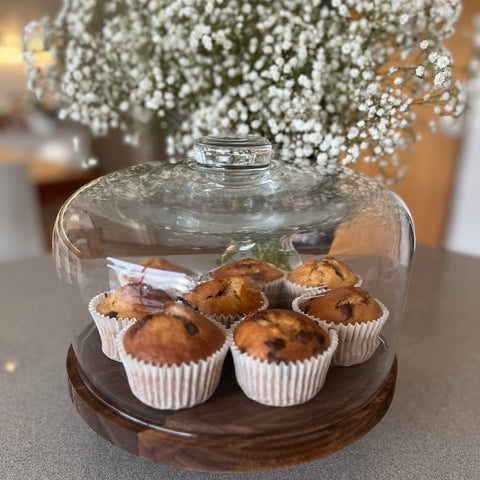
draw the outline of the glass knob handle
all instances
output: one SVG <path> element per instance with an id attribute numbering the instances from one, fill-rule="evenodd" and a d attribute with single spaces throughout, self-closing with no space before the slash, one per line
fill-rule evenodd
<path id="1" fill-rule="evenodd" d="M 214 135 L 201 137 L 194 146 L 194 152 L 196 161 L 199 166 L 217 169 L 237 169 L 264 168 L 269 167 L 272 150 L 272 145 L 266 138 L 256 135 L 249 135 L 244 137 L 224 136 L 215 136 Z"/>

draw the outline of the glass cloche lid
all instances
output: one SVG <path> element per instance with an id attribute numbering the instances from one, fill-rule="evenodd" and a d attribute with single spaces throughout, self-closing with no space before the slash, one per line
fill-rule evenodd
<path id="1" fill-rule="evenodd" d="M 89 259 L 122 255 L 128 256 L 157 254 L 161 250 L 181 249 L 186 253 L 214 251 L 229 258 L 265 255 L 276 263 L 281 262 L 283 267 L 296 267 L 300 261 L 292 243 L 327 254 L 336 231 L 357 225 L 361 216 L 363 221 L 377 226 L 404 221 L 411 222 L 406 207 L 395 195 L 380 184 L 345 167 L 300 167 L 271 160 L 271 146 L 267 139 L 256 136 L 241 137 L 208 137 L 200 138 L 195 147 L 195 160 L 173 165 L 150 163 L 134 166 L 102 177 L 87 185 L 70 198 L 59 214 L 54 237 L 55 257 L 61 273 L 63 263 L 68 276 L 79 267 L 78 262 Z M 357 243 L 362 239 L 351 236 L 351 252 L 363 247 Z M 405 250 L 403 262 L 408 264 L 409 252 Z M 391 240 L 383 248 L 391 246 Z"/>
<path id="2" fill-rule="evenodd" d="M 404 308 L 415 243 L 413 223 L 407 208 L 398 196 L 376 181 L 343 166 L 304 166 L 277 161 L 269 141 L 259 136 L 248 136 L 244 138 L 205 136 L 196 143 L 193 158 L 178 164 L 146 163 L 115 172 L 97 179 L 80 189 L 67 201 L 58 214 L 53 237 L 53 254 L 62 285 L 62 293 L 72 331 L 72 346 L 85 376 L 117 410 L 153 426 L 158 421 L 154 411 L 131 399 L 131 395 L 117 388 L 121 381 L 107 382 L 105 371 L 112 372 L 108 362 L 119 361 L 112 355 L 103 354 L 94 312 L 89 315 L 93 299 L 107 295 L 136 278 L 154 288 L 164 289 L 174 301 L 209 279 L 210 272 L 220 266 L 246 259 L 266 261 L 278 268 L 287 280 L 289 273 L 313 259 L 333 258 L 348 266 L 356 275 L 359 286 L 381 302 L 390 313 L 375 341 L 373 352 L 362 364 L 338 370 L 335 375 L 347 375 L 348 368 L 363 368 L 350 381 L 348 391 L 333 393 L 341 404 L 361 405 L 368 393 L 377 391 L 385 381 L 394 358 L 396 340 Z M 293 299 L 283 285 L 277 289 L 276 307 L 291 309 Z M 153 258 L 161 263 L 146 265 Z"/>

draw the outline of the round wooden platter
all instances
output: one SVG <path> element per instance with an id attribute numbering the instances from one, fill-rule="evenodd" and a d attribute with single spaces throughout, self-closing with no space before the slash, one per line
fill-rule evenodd
<path id="1" fill-rule="evenodd" d="M 99 434 L 114 444 L 141 457 L 163 464 L 191 470 L 218 472 L 248 472 L 278 469 L 300 464 L 320 458 L 343 448 L 362 437 L 379 422 L 388 409 L 392 399 L 396 381 L 397 363 L 396 356 L 385 382 L 385 374 L 386 352 L 380 348 L 367 363 L 350 367 L 331 367 L 324 386 L 318 395 L 305 404 L 283 408 L 270 407 L 256 403 L 245 396 L 236 382 L 231 356 L 227 355 L 218 389 L 208 401 L 193 408 L 175 411 L 156 410 L 142 404 L 131 393 L 122 365 L 105 357 L 101 352 L 98 336 L 93 328 L 83 341 L 83 365 L 90 370 L 90 378 L 96 378 L 95 385 L 84 372 L 71 345 L 66 359 L 70 394 L 76 410 L 88 425 Z"/>

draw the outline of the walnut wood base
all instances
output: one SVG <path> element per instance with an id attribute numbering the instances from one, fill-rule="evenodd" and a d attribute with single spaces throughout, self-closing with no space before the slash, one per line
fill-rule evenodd
<path id="1" fill-rule="evenodd" d="M 353 412 L 339 405 L 339 411 L 329 423 L 316 424 L 314 417 L 309 429 L 297 430 L 288 426 L 282 430 L 254 436 L 240 430 L 234 435 L 225 436 L 206 433 L 183 435 L 157 425 L 153 428 L 123 412 L 118 412 L 118 407 L 110 407 L 100 392 L 95 392 L 95 387 L 86 379 L 71 345 L 67 357 L 67 367 L 70 395 L 77 411 L 87 424 L 100 435 L 114 444 L 141 457 L 163 464 L 192 470 L 222 472 L 247 472 L 278 469 L 300 464 L 320 458 L 343 448 L 362 437 L 379 422 L 388 409 L 393 397 L 397 372 L 396 356 L 387 381 L 378 392 L 367 402 Z M 233 412 L 233 416 L 251 414 L 253 423 L 257 407 L 262 416 L 271 415 L 273 423 L 280 421 L 289 409 L 297 409 L 296 413 L 309 414 L 313 400 L 303 405 L 284 408 L 265 407 L 252 402 L 245 397 L 245 403 L 249 405 L 245 412 Z M 189 420 L 184 416 L 193 415 L 189 410 L 162 413 L 173 423 L 181 421 L 194 421 L 194 416 Z M 213 402 L 211 415 L 213 419 L 219 407 L 218 402 Z"/>

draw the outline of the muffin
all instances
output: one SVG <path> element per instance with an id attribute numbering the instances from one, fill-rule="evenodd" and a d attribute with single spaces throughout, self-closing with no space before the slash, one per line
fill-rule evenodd
<path id="1" fill-rule="evenodd" d="M 336 332 L 324 329 L 316 322 L 300 313 L 282 309 L 271 309 L 253 313 L 240 322 L 236 328 L 231 349 L 234 361 L 237 381 L 244 392 L 250 399 L 266 405 L 277 406 L 288 406 L 303 403 L 314 397 L 322 388 L 334 352 L 338 342 Z"/>
<path id="2" fill-rule="evenodd" d="M 257 284 L 248 278 L 236 277 L 231 277 L 227 278 L 215 279 L 197 285 L 192 292 L 184 294 L 182 298 L 191 307 L 212 319 L 220 322 L 227 327 L 250 313 L 266 307 L 268 303 Z"/>
<path id="3" fill-rule="evenodd" d="M 154 365 L 179 365 L 183 363 L 197 362 L 207 357 L 221 348 L 225 340 L 224 335 L 217 325 L 189 307 L 185 305 L 170 301 L 165 304 L 162 310 L 153 314 L 149 314 L 134 323 L 124 336 L 124 345 L 126 353 L 146 363 L 150 363 Z"/>
<path id="4" fill-rule="evenodd" d="M 284 272 L 269 262 L 248 258 L 225 265 L 210 272 L 209 276 L 213 279 L 218 279 L 232 277 L 245 277 L 249 278 L 258 284 L 267 297 L 269 301 L 270 306 L 277 303 L 277 300 L 281 293 L 283 285 Z"/>
<path id="5" fill-rule="evenodd" d="M 358 278 L 347 265 L 339 261 L 333 257 L 326 257 L 322 259 L 312 259 L 307 261 L 289 273 L 287 277 L 290 282 L 310 288 L 315 288 L 321 286 L 325 286 L 331 289 L 349 285 L 354 285 L 358 282 Z"/>
<path id="6" fill-rule="evenodd" d="M 148 315 L 123 329 L 117 337 L 117 347 L 126 372 L 128 381 L 133 394 L 142 402 L 154 408 L 165 409 L 177 409 L 191 407 L 205 401 L 214 393 L 220 378 L 223 362 L 229 347 L 231 336 L 226 334 L 221 327 L 184 304 L 171 301 L 166 303 L 161 311 Z"/>
<path id="7" fill-rule="evenodd" d="M 259 311 L 250 315 L 238 325 L 234 337 L 235 344 L 240 350 L 257 359 L 272 362 L 293 362 L 314 356 L 322 353 L 330 346 L 330 341 L 326 332 L 316 323 L 304 315 L 289 310 L 277 309 Z"/>
<path id="8" fill-rule="evenodd" d="M 299 304 L 301 311 L 318 319 L 337 324 L 341 324 L 345 325 L 372 321 L 378 319 L 383 313 L 381 307 L 369 293 L 357 287 L 347 286 L 326 292 L 322 295 L 306 299 Z"/>
<path id="9" fill-rule="evenodd" d="M 89 311 L 96 325 L 100 335 L 102 346 L 102 350 L 105 355 L 113 360 L 120 361 L 115 343 L 115 339 L 120 330 L 131 323 L 135 319 L 141 318 L 148 314 L 156 311 L 163 307 L 166 302 L 171 300 L 167 293 L 159 289 L 155 289 L 148 285 L 141 283 L 130 283 L 110 292 L 102 293 L 94 297 L 89 303 Z"/>
<path id="10" fill-rule="evenodd" d="M 388 317 L 388 311 L 382 303 L 375 299 L 367 292 L 358 287 L 348 286 L 327 291 L 318 295 L 306 294 L 294 300 L 293 305 L 294 310 L 307 315 L 311 318 L 317 320 L 323 327 L 335 329 L 339 336 L 339 345 L 334 355 L 333 364 L 346 366 L 361 363 L 369 359 L 375 352 L 379 344 L 380 332 Z"/>
<path id="11" fill-rule="evenodd" d="M 97 305 L 96 310 L 100 314 L 114 318 L 120 317 L 123 318 L 141 318 L 147 314 L 157 310 L 171 299 L 167 293 L 160 289 L 156 289 L 147 284 L 136 282 L 138 283 L 130 283 L 120 287 L 108 295 Z"/>
<path id="12" fill-rule="evenodd" d="M 312 259 L 307 261 L 289 273 L 286 279 L 286 287 L 290 300 L 305 293 L 314 291 L 314 289 L 320 289 L 324 290 L 338 288 L 345 286 L 358 284 L 359 279 L 346 264 L 332 257 L 327 257 L 320 259 Z"/>
<path id="13" fill-rule="evenodd" d="M 187 268 L 173 264 L 166 260 L 162 258 L 148 258 L 138 264 L 143 268 L 137 273 L 129 277 L 129 281 L 132 282 L 146 281 L 148 284 L 149 273 L 147 269 L 153 269 L 163 271 L 181 273 L 188 275 L 194 276 L 195 272 Z"/>

